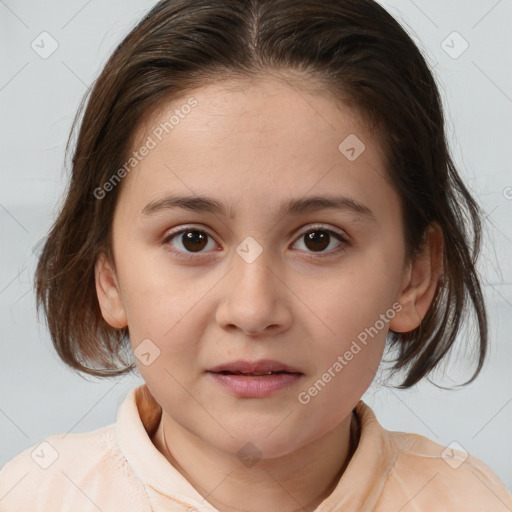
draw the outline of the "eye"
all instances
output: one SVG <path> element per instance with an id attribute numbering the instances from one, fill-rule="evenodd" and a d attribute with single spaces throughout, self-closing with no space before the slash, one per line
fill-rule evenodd
<path id="1" fill-rule="evenodd" d="M 176 248 L 178 253 L 183 253 L 184 257 L 189 253 L 200 253 L 204 248 L 208 246 L 208 239 L 213 242 L 213 247 L 215 247 L 213 240 L 206 232 L 195 228 L 186 228 L 171 234 L 164 239 L 163 244 L 169 244 L 175 248 Z"/>
<path id="2" fill-rule="evenodd" d="M 168 244 L 175 248 L 178 256 L 188 257 L 195 253 L 199 254 L 206 251 L 202 250 L 208 247 L 209 240 L 211 243 L 209 249 L 214 249 L 216 245 L 211 236 L 204 231 L 193 227 L 189 227 L 170 234 L 163 241 L 164 245 Z M 323 253 L 336 253 L 349 243 L 344 236 L 336 231 L 320 226 L 312 226 L 310 229 L 302 234 L 294 245 L 302 240 L 308 252 L 319 253 L 318 256 L 323 256 Z M 335 248 L 328 251 L 324 250 L 333 242 L 333 238 L 339 242 Z"/>
<path id="3" fill-rule="evenodd" d="M 326 252 L 331 253 L 335 253 L 342 249 L 344 245 L 348 245 L 348 241 L 339 233 L 333 230 L 327 229 L 322 226 L 314 226 L 302 234 L 294 245 L 302 241 L 307 250 L 311 251 L 314 253 L 322 253 L 321 256 Z M 324 250 L 332 243 L 334 237 L 339 243 L 334 249 L 327 251 Z"/>

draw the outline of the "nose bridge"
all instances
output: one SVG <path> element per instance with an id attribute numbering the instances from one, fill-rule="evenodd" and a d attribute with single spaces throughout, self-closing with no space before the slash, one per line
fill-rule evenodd
<path id="1" fill-rule="evenodd" d="M 252 334 L 260 333 L 270 325 L 275 329 L 276 325 L 282 327 L 290 320 L 282 299 L 280 289 L 282 285 L 275 275 L 276 270 L 271 267 L 275 265 L 271 249 L 261 244 L 251 237 L 247 237 L 239 244 L 233 257 L 232 267 L 217 314 L 217 320 L 223 327 L 234 326 Z"/>
<path id="2" fill-rule="evenodd" d="M 268 240 L 260 239 L 261 243 L 257 241 L 254 237 L 248 236 L 236 247 L 236 255 L 233 256 L 235 286 L 238 285 L 247 288 L 246 292 L 251 293 L 271 293 L 272 282 L 275 278 L 274 274 L 270 269 L 272 259 L 271 250 L 267 245 Z"/>

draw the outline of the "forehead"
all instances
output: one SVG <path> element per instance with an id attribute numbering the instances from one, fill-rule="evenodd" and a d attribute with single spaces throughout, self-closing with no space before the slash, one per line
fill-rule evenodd
<path id="1" fill-rule="evenodd" d="M 285 198 L 304 196 L 309 191 L 317 193 L 336 190 L 368 201 L 379 202 L 379 197 L 371 197 L 373 188 L 382 196 L 386 182 L 386 175 L 380 146 L 359 115 L 317 84 L 286 78 L 265 77 L 251 80 L 226 80 L 195 89 L 162 106 L 144 121 L 137 132 L 132 151 L 151 146 L 128 178 L 127 191 L 140 209 L 169 191 L 177 191 L 192 195 L 204 195 L 226 198 L 227 202 L 266 205 Z"/>
<path id="2" fill-rule="evenodd" d="M 321 84 L 312 80 L 307 81 L 289 77 L 264 76 L 256 78 L 225 79 L 200 88 L 196 88 L 165 104 L 152 113 L 138 132 L 139 137 L 144 135 L 152 128 L 168 122 L 174 114 L 179 114 L 180 120 L 172 129 L 173 134 L 185 118 L 191 118 L 187 123 L 191 128 L 200 124 L 205 128 L 204 133 L 215 131 L 219 133 L 245 131 L 264 134 L 269 131 L 280 131 L 282 136 L 292 130 L 297 135 L 311 136 L 313 131 L 322 125 L 322 132 L 327 129 L 334 131 L 344 127 L 363 133 L 367 130 L 360 113 L 355 111 Z M 193 97 L 198 103 L 189 114 L 187 105 Z M 309 119 L 310 127 L 303 122 Z M 181 110 L 186 111 L 184 115 Z"/>

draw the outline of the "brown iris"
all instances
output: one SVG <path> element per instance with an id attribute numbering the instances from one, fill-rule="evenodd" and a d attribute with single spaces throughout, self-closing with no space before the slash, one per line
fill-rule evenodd
<path id="1" fill-rule="evenodd" d="M 196 230 L 190 230 L 182 233 L 182 239 L 183 245 L 187 250 L 192 252 L 196 251 L 201 251 L 205 247 L 207 243 L 207 239 L 208 235 L 200 231 Z"/>
<path id="2" fill-rule="evenodd" d="M 321 251 L 325 249 L 328 245 L 330 240 L 330 235 L 324 231 L 316 230 L 304 235 L 305 241 L 307 247 L 312 250 Z"/>

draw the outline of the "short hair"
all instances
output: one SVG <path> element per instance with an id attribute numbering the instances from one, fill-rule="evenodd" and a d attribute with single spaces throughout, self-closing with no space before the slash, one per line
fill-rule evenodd
<path id="1" fill-rule="evenodd" d="M 97 188 L 108 182 L 125 163 L 137 129 L 146 118 L 168 102 L 194 89 L 227 78 L 249 78 L 287 70 L 322 87 L 355 109 L 375 132 L 383 151 L 387 176 L 400 197 L 407 260 L 411 260 L 422 246 L 427 226 L 438 222 L 444 236 L 443 269 L 431 305 L 417 329 L 405 333 L 389 332 L 386 342 L 398 352 L 393 371 L 408 370 L 400 389 L 410 387 L 426 376 L 441 362 L 454 343 L 466 311 L 472 306 L 478 321 L 478 365 L 469 383 L 474 380 L 482 368 L 487 348 L 487 316 L 480 283 L 475 267 L 481 244 L 481 210 L 461 179 L 450 155 L 446 138 L 444 116 L 438 88 L 424 57 L 409 35 L 387 11 L 373 0 L 164 0 L 157 3 L 116 48 L 97 79 L 85 95 L 75 117 L 66 151 L 70 149 L 73 132 L 81 125 L 74 146 L 71 177 L 63 204 L 43 247 L 37 267 L 35 284 L 38 313 L 42 307 L 54 346 L 62 360 L 76 371 L 100 377 L 118 376 L 135 368 L 129 345 L 128 328 L 114 329 L 102 317 L 96 292 L 94 274 L 95 263 L 102 252 L 111 258 L 111 224 L 120 187 L 115 187 L 101 199 L 97 199 Z"/>

